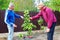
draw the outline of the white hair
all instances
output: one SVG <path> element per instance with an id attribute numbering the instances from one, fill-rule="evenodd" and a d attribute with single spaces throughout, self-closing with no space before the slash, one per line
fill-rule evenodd
<path id="1" fill-rule="evenodd" d="M 44 4 L 45 3 L 41 2 L 37 5 L 40 6 L 38 5 L 44 6 Z"/>
<path id="2" fill-rule="evenodd" d="M 41 2 L 38 4 L 37 9 L 40 9 L 38 6 L 45 6 L 43 2 Z"/>
<path id="3" fill-rule="evenodd" d="M 11 2 L 10 1 L 9 7 L 11 7 L 15 5 Z"/>

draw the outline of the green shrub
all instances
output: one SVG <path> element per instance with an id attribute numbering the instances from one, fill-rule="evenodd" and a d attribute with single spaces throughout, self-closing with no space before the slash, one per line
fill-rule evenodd
<path id="1" fill-rule="evenodd" d="M 29 10 L 25 10 L 24 13 L 24 22 L 22 26 L 24 31 L 27 30 L 28 30 L 28 33 L 27 31 L 28 35 L 31 35 L 33 27 L 34 28 L 35 28 L 37 27 L 30 22 Z"/>
<path id="2" fill-rule="evenodd" d="M 40 20 L 39 18 L 38 23 L 41 27 L 41 30 L 44 30 L 45 28 L 45 26 L 41 24 L 43 24 L 43 20 L 40 16 Z"/>

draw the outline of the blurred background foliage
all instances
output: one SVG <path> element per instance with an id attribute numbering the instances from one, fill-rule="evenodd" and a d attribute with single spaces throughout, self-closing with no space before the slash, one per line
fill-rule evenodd
<path id="1" fill-rule="evenodd" d="M 37 9 L 34 5 L 34 1 L 36 0 L 0 0 L 0 10 L 6 10 L 7 9 L 10 2 L 12 1 L 14 3 L 15 7 L 15 9 L 13 10 L 18 11 L 23 11 L 29 9 L 27 10 L 33 11 L 37 11 Z M 50 1 L 45 0 L 45 3 L 44 0 L 39 0 L 43 2 L 44 2 L 45 5 L 51 8 L 56 11 L 60 11 L 60 0 L 48 0 Z"/>
<path id="2" fill-rule="evenodd" d="M 59 11 L 60 13 L 60 0 L 51 0 L 47 2 L 45 2 L 46 5 L 51 8 L 55 11 Z"/>
<path id="3" fill-rule="evenodd" d="M 23 11 L 27 9 L 31 11 L 32 9 L 32 11 L 36 9 L 34 6 L 33 0 L 0 0 L 0 10 L 6 10 L 7 9 L 10 2 L 13 2 L 15 6 L 15 9 L 13 10 L 18 11 Z"/>
<path id="4" fill-rule="evenodd" d="M 5 10 L 7 8 L 10 1 L 11 0 L 0 0 L 0 10 Z"/>

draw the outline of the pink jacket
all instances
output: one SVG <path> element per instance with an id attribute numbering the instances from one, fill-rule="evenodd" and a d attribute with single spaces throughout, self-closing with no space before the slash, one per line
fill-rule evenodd
<path id="1" fill-rule="evenodd" d="M 52 23 L 57 21 L 57 20 L 54 14 L 50 8 L 46 7 L 45 6 L 44 10 L 40 11 L 36 16 L 30 17 L 33 19 L 40 18 L 38 17 L 42 16 L 47 24 L 47 27 L 50 29 L 52 25 Z"/>

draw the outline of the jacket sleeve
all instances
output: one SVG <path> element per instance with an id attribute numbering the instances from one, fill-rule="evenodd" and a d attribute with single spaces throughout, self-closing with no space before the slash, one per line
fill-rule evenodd
<path id="1" fill-rule="evenodd" d="M 21 18 L 21 16 L 15 13 L 14 14 L 16 18 Z"/>
<path id="2" fill-rule="evenodd" d="M 8 10 L 6 10 L 5 15 L 4 21 L 7 25 L 10 24 L 8 25 L 13 25 L 15 23 L 10 22 L 9 19 L 9 15 L 10 15 Z"/>
<path id="3" fill-rule="evenodd" d="M 38 14 L 32 17 L 31 16 L 32 20 L 35 19 L 39 18 L 41 16 L 41 12 L 38 13 Z"/>
<path id="4" fill-rule="evenodd" d="M 49 29 L 51 28 L 53 21 L 53 14 L 52 10 L 48 8 L 46 11 L 48 15 L 48 21 L 47 25 Z"/>

